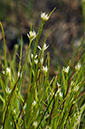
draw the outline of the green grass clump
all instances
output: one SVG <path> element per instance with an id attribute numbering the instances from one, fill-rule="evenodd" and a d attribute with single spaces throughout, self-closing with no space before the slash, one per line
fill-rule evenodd
<path id="1" fill-rule="evenodd" d="M 11 61 L 7 61 L 5 37 L 3 27 L 1 21 L 0 24 L 2 30 L 4 42 L 4 62 L 0 59 L 1 64 L 0 81 L 0 86 L 2 89 L 2 93 L 0 96 L 0 104 L 1 104 L 3 108 L 2 109 L 0 105 L 0 112 L 1 116 L 0 118 L 1 122 L 0 126 L 4 129 L 59 129 L 74 129 L 81 128 L 83 129 L 85 126 L 85 71 L 85 51 L 84 47 L 82 51 L 79 55 L 78 58 L 73 67 L 71 67 L 71 63 L 74 56 L 79 52 L 78 50 L 80 50 L 82 45 L 84 45 L 85 41 L 84 38 L 81 43 L 81 44 L 77 50 L 72 58 L 69 62 L 67 66 L 62 68 L 62 69 L 58 66 L 57 68 L 58 74 L 51 79 L 49 78 L 50 62 L 50 56 L 49 52 L 45 57 L 45 51 L 49 46 L 46 45 L 46 41 L 48 34 L 48 32 L 41 48 L 39 45 L 40 39 L 44 24 L 49 18 L 52 13 L 55 9 L 49 14 L 50 15 L 43 13 L 41 15 L 41 23 L 38 30 L 37 35 L 36 32 L 31 27 L 30 31 L 27 35 L 29 39 L 29 45 L 26 57 L 24 64 L 22 62 L 22 51 L 23 47 L 22 42 L 22 37 L 21 40 L 21 44 L 20 55 L 16 54 L 18 50 L 18 49 L 17 45 L 14 53 L 13 58 Z M 30 55 L 31 44 L 33 43 L 34 45 L 34 49 L 32 53 Z M 25 93 L 23 95 L 22 91 L 23 87 L 27 87 L 27 89 Z M 19 63 L 18 66 L 18 70 L 17 68 L 16 57 L 18 56 Z M 27 82 L 28 79 L 28 84 Z"/>

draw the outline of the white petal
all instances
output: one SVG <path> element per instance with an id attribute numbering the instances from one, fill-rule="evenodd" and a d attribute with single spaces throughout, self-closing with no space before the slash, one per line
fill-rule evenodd
<path id="1" fill-rule="evenodd" d="M 40 46 L 36 46 L 38 47 L 38 49 L 42 50 Z"/>

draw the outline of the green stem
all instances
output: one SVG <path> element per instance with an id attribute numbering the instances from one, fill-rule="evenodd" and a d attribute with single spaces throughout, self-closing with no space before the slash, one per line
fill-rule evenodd
<path id="1" fill-rule="evenodd" d="M 0 24 L 3 36 L 4 44 L 4 56 L 5 68 L 5 88 L 6 86 L 7 79 L 6 76 L 6 71 L 7 65 L 6 52 L 6 44 L 4 31 L 3 26 L 0 20 Z"/>

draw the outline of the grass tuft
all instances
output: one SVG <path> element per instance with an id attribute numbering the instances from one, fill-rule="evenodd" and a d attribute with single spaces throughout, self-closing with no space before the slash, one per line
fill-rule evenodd
<path id="1" fill-rule="evenodd" d="M 48 19 L 55 9 L 49 14 L 50 15 L 43 13 L 41 20 L 41 24 L 40 25 L 37 33 L 31 28 L 30 32 L 27 35 L 29 39 L 29 44 L 24 64 L 22 61 L 23 39 L 21 35 L 21 43 L 20 54 L 21 55 L 17 54 L 18 50 L 18 47 L 16 46 L 12 61 L 7 60 L 6 53 L 6 45 L 4 32 L 3 27 L 1 21 L 0 24 L 2 30 L 4 42 L 4 64 L 1 59 L 1 65 L 2 69 L 0 73 L 0 82 L 2 93 L 0 96 L 0 100 L 2 103 L 3 108 L 0 112 L 1 116 L 1 125 L 0 125 L 2 129 L 64 129 L 64 128 L 68 129 L 81 128 L 83 129 L 85 126 L 85 71 L 85 48 L 81 49 L 81 47 L 85 42 L 84 38 L 81 42 L 81 45 L 80 45 L 67 65 L 62 68 L 59 68 L 59 64 L 56 69 L 58 74 L 52 78 L 51 79 L 49 74 L 50 66 L 50 53 L 45 54 L 45 51 L 49 46 L 46 45 L 46 41 L 48 34 L 48 32 L 43 42 L 43 46 L 41 48 L 39 45 L 44 24 Z M 78 52 L 78 58 L 73 67 L 71 67 L 71 64 L 74 57 L 76 57 L 76 56 Z M 33 45 L 34 43 L 34 48 L 33 53 L 34 54 L 30 53 L 32 43 Z M 17 55 L 18 57 L 18 62 L 19 62 L 17 65 L 16 59 Z M 27 90 L 23 93 L 24 88 Z"/>

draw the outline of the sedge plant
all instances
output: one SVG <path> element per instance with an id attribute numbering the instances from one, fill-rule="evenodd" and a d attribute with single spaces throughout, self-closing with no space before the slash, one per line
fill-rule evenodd
<path id="1" fill-rule="evenodd" d="M 2 90 L 2 94 L 0 96 L 0 100 L 2 103 L 2 109 L 0 109 L 0 110 L 1 118 L 0 116 L 1 121 L 0 128 L 3 129 L 65 129 L 78 129 L 82 128 L 83 129 L 85 126 L 85 71 L 85 50 L 83 46 L 83 50 L 81 47 L 83 45 L 84 47 L 85 40 L 85 39 L 82 40 L 80 45 L 76 51 L 72 58 L 69 62 L 67 66 L 60 68 L 59 65 L 57 67 L 58 75 L 54 76 L 51 80 L 49 76 L 50 64 L 50 53 L 45 54 L 45 50 L 50 46 L 46 44 L 46 38 L 47 40 L 48 32 L 43 42 L 43 46 L 42 47 L 39 45 L 44 24 L 48 20 L 55 9 L 49 14 L 49 15 L 45 13 L 41 13 L 41 23 L 40 25 L 37 34 L 31 27 L 30 31 L 27 35 L 29 39 L 29 44 L 24 64 L 22 62 L 22 51 L 23 47 L 22 42 L 22 36 L 21 38 L 21 42 L 20 55 L 16 54 L 18 50 L 18 47 L 16 46 L 12 61 L 7 60 L 6 49 L 6 44 L 4 31 L 1 21 L 0 24 L 3 35 L 4 43 L 4 61 L 3 63 L 1 57 L 0 60 L 1 64 L 0 81 L 0 85 Z M 81 51 L 78 57 L 78 58 L 75 62 L 74 66 L 71 66 L 72 60 L 79 51 L 77 51 L 81 49 L 81 50 Z M 31 44 L 34 43 L 34 50 L 30 54 Z M 26 91 L 23 95 L 22 90 L 23 86 L 28 88 L 27 89 Z M 19 64 L 18 63 L 18 68 L 17 70 L 16 57 L 18 56 Z M 26 78 L 28 78 L 28 82 L 26 85 Z"/>

